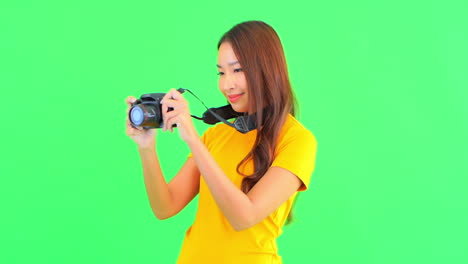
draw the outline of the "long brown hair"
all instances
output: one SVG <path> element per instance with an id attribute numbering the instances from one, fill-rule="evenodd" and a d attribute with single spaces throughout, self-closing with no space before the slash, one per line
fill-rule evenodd
<path id="1" fill-rule="evenodd" d="M 229 42 L 233 49 L 245 74 L 248 87 L 249 98 L 255 98 L 255 100 L 249 100 L 248 107 L 250 113 L 256 113 L 257 135 L 253 148 L 237 166 L 237 172 L 244 176 L 241 187 L 242 192 L 246 193 L 258 182 L 267 171 L 273 162 L 277 141 L 283 124 L 289 114 L 295 115 L 297 104 L 289 79 L 283 47 L 277 34 L 273 28 L 264 22 L 260 21 L 248 21 L 236 25 L 223 35 L 218 43 L 218 50 L 223 42 Z M 252 159 L 254 163 L 254 174 L 246 175 L 239 170 L 245 164 Z M 292 219 L 291 211 L 288 216 L 286 224 L 290 223 Z M 264 111 L 267 107 L 269 111 Z"/>

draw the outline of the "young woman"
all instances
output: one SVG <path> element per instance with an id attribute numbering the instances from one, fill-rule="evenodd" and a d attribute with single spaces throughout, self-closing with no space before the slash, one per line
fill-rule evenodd
<path id="1" fill-rule="evenodd" d="M 144 130 L 132 128 L 127 118 L 127 133 L 137 144 L 142 163 L 145 182 L 152 210 L 158 219 L 165 219 L 176 215 L 199 193 L 199 203 L 195 221 L 187 230 L 177 263 L 282 263 L 276 244 L 276 238 L 282 233 L 282 227 L 287 219 L 297 193 L 307 189 L 314 168 L 317 143 L 313 134 L 298 122 L 294 117 L 295 100 L 289 80 L 284 53 L 280 40 L 274 29 L 262 21 L 248 21 L 235 26 L 222 36 L 218 44 L 219 89 L 228 100 L 235 111 L 255 117 L 256 128 L 244 134 L 223 123 L 210 127 L 200 138 L 193 125 L 187 102 L 177 90 L 171 89 L 162 100 L 162 106 L 164 126 L 162 130 L 173 130 L 171 125 L 176 124 L 181 137 L 192 151 L 184 165 L 168 184 L 163 177 L 155 148 L 156 129 Z M 127 97 L 127 105 L 135 101 L 135 97 Z M 175 110 L 168 111 L 169 106 Z"/>

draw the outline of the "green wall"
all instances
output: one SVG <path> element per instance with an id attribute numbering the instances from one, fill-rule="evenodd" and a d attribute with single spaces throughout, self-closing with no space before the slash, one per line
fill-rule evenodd
<path id="1" fill-rule="evenodd" d="M 468 139 L 468 8 L 465 1 L 310 1 L 239 1 L 127 1 L 1 1 L 0 6 L 0 87 L 2 102 L 0 193 L 1 208 L 0 233 L 0 263 L 175 263 L 185 231 L 194 219 L 196 199 L 179 215 L 161 222 L 153 216 L 147 199 L 136 145 L 125 134 L 125 97 L 150 92 L 164 92 L 173 87 L 183 86 L 192 90 L 211 107 L 226 103 L 217 87 L 217 41 L 221 35 L 236 23 L 253 19 L 264 20 L 276 29 L 284 45 L 291 79 L 300 104 L 300 120 L 318 139 L 317 162 L 309 190 L 299 197 L 295 223 L 285 228 L 277 243 L 285 263 L 360 263 L 468 263 Z M 157 147 L 167 181 L 178 171 L 189 150 L 176 133 L 157 134 Z M 202 114 L 203 107 L 186 93 L 193 114 Z M 207 126 L 194 121 L 201 136 Z"/>

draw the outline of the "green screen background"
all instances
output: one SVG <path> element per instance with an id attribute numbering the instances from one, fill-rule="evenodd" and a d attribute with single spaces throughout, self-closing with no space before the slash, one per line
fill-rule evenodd
<path id="1" fill-rule="evenodd" d="M 175 217 L 164 221 L 157 220 L 149 207 L 136 146 L 125 134 L 126 96 L 152 92 L 165 92 L 174 86 L 192 89 L 210 107 L 226 103 L 217 88 L 217 42 L 221 35 L 237 23 L 253 19 L 264 20 L 275 28 L 283 42 L 292 83 L 300 103 L 299 119 L 318 139 L 317 162 L 309 190 L 300 195 L 296 208 L 296 221 L 278 238 L 279 252 L 286 263 L 468 263 L 467 135 L 468 129 L 468 9 L 465 1 L 260 1 L 186 1 L 1 1 L 0 6 L 0 86 L 2 102 L 0 199 L 2 211 L 0 223 L 0 263 L 175 263 L 186 230 L 194 219 L 197 198 Z M 178 135 L 165 132 L 157 135 L 157 148 L 167 181 L 178 171 L 189 151 Z M 204 108 L 191 96 L 186 93 L 193 114 L 201 114 Z M 194 120 L 200 136 L 208 127 Z"/>

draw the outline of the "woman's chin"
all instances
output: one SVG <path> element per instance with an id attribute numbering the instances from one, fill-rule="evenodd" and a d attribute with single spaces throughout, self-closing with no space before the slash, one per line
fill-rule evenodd
<path id="1" fill-rule="evenodd" d="M 246 110 L 245 107 L 241 107 L 235 104 L 231 104 L 232 107 L 234 111 L 242 113 L 245 112 L 247 112 L 247 108 Z"/>

